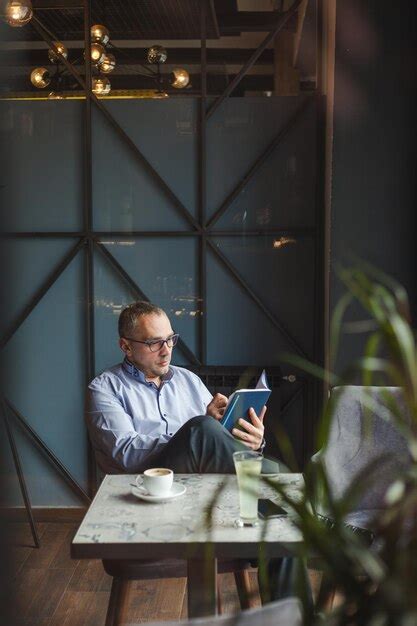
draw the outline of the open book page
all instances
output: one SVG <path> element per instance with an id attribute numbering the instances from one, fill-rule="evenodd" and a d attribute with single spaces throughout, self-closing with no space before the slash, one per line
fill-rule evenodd
<path id="1" fill-rule="evenodd" d="M 259 378 L 255 387 L 257 389 L 268 389 L 269 391 L 269 387 L 266 375 L 266 373 L 265 368 L 262 372 L 260 377 Z"/>

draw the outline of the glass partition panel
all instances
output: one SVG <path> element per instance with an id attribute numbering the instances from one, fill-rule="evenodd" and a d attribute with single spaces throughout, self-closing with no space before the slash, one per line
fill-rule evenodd
<path id="1" fill-rule="evenodd" d="M 149 237 L 145 238 L 127 238 L 103 239 L 102 244 L 123 268 L 149 300 L 164 309 L 170 318 L 172 326 L 189 348 L 196 354 L 199 310 L 199 300 L 197 295 L 196 274 L 197 244 L 193 237 L 182 238 L 174 237 L 160 238 Z M 120 361 L 121 354 L 119 350 L 108 346 L 100 346 L 103 342 L 103 336 L 112 337 L 110 344 L 117 344 L 117 319 L 122 308 L 133 301 L 140 299 L 126 284 L 108 260 L 101 259 L 96 265 L 95 289 L 96 296 L 97 370 Z M 173 362 L 181 365 L 185 362 L 179 346 L 174 352 Z"/>
<path id="2" fill-rule="evenodd" d="M 251 289 L 280 322 L 297 345 L 308 354 L 312 354 L 314 342 L 314 326 L 315 258 L 314 260 L 315 248 L 313 239 L 302 238 L 294 239 L 285 244 L 282 239 L 268 236 L 243 238 L 237 237 L 218 237 L 214 239 L 217 247 L 226 257 Z"/>
<path id="3" fill-rule="evenodd" d="M 32 505 L 39 506 L 67 507 L 85 505 L 78 497 L 53 466 L 16 422 L 11 411 L 8 411 L 8 418 L 14 437 L 21 461 L 28 490 L 30 495 Z M 3 425 L 0 421 L 0 435 L 4 444 L 4 467 L 7 478 L 2 485 L 7 491 L 7 505 L 13 507 L 22 507 L 22 497 L 13 458 L 6 438 L 6 434 L 3 430 Z"/>
<path id="4" fill-rule="evenodd" d="M 207 327 L 209 339 L 207 349 L 207 363 L 212 365 L 222 364 L 227 365 L 264 366 L 280 364 L 281 353 L 291 351 L 291 346 L 268 318 L 232 276 L 211 250 L 207 260 Z"/>
<path id="5" fill-rule="evenodd" d="M 17 231 L 77 231 L 82 229 L 83 185 L 83 108 L 82 102 L 65 100 L 37 102 L 29 100 L 27 101 L 0 102 L 0 142 L 3 148 L 0 152 L 0 217 L 4 230 Z"/>
<path id="6" fill-rule="evenodd" d="M 257 98 L 233 98 L 223 103 L 210 120 L 207 127 L 207 191 L 208 217 L 212 216 L 238 184 L 253 164 L 264 152 L 277 135 L 289 122 L 304 99 L 300 97 L 276 98 Z"/>
<path id="7" fill-rule="evenodd" d="M 95 366 L 97 375 L 105 369 L 123 361 L 123 354 L 118 345 L 118 317 L 123 308 L 138 298 L 104 257 L 97 251 L 94 256 L 94 281 L 95 295 L 94 299 L 95 329 Z"/>
<path id="8" fill-rule="evenodd" d="M 87 442 L 83 417 L 86 368 L 84 352 L 85 340 L 83 327 L 85 312 L 83 281 L 84 277 L 83 254 L 79 253 L 49 290 L 9 342 L 3 351 L 4 383 L 8 398 L 38 434 L 83 487 L 87 490 Z M 49 500 L 61 499 L 61 479 L 57 478 L 55 486 L 46 494 L 42 481 L 37 481 L 31 492 L 35 502 L 40 503 Z M 36 455 L 30 454 L 24 461 L 26 474 L 39 474 L 40 466 Z"/>
<path id="9" fill-rule="evenodd" d="M 2 254 L 5 261 L 2 271 L 2 290 L 4 300 L 0 320 L 0 336 L 4 333 L 14 322 L 42 286 L 48 279 L 56 267 L 62 262 L 77 240 L 72 238 L 66 239 L 49 239 L 39 238 L 25 239 L 12 238 L 2 241 Z"/>
<path id="10" fill-rule="evenodd" d="M 124 356 L 118 345 L 118 318 L 123 308 L 139 298 L 134 292 L 130 290 L 126 283 L 109 263 L 99 252 L 95 254 L 95 280 L 95 357 L 96 375 L 111 366 L 121 362 Z M 178 345 L 173 352 L 172 363 L 178 365 L 185 365 L 189 362 L 183 355 Z"/>
<path id="11" fill-rule="evenodd" d="M 260 230 L 270 228 L 288 229 L 293 228 L 314 228 L 316 216 L 317 193 L 316 189 L 317 119 L 316 108 L 313 101 L 296 124 L 283 138 L 215 224 L 214 229 L 223 230 L 228 229 L 242 231 L 253 229 Z"/>
<path id="12" fill-rule="evenodd" d="M 100 111 L 95 110 L 93 117 L 93 180 L 94 222 L 96 230 L 136 231 L 141 230 L 190 230 L 190 225 L 158 183 L 135 156 L 134 152 L 123 140 Z M 171 101 L 139 100 L 105 102 L 107 109 L 163 180 L 172 190 L 190 214 L 195 216 L 197 187 L 196 172 L 196 155 L 195 100 L 175 99 Z"/>

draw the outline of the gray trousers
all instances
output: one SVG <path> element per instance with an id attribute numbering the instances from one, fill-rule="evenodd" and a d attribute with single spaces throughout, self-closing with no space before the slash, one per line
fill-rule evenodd
<path id="1" fill-rule="evenodd" d="M 148 463 L 140 471 L 152 467 L 168 467 L 176 473 L 216 473 L 231 474 L 235 473 L 233 461 L 233 452 L 249 449 L 241 443 L 213 417 L 205 415 L 193 417 L 183 425 L 159 453 L 152 457 Z M 276 462 L 264 458 L 262 471 L 271 473 L 279 471 Z"/>

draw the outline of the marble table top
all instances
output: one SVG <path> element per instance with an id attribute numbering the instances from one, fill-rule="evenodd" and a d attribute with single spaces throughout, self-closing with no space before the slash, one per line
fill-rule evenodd
<path id="1" fill-rule="evenodd" d="M 302 541 L 301 534 L 294 524 L 292 515 L 264 521 L 260 520 L 257 527 L 236 528 L 235 521 L 239 515 L 239 508 L 237 480 L 235 475 L 204 474 L 175 475 L 175 481 L 186 485 L 186 493 L 178 498 L 160 503 L 151 503 L 140 500 L 131 492 L 136 476 L 132 475 L 109 475 L 105 477 L 74 538 L 71 551 L 73 558 L 121 559 L 156 558 L 190 558 L 203 553 L 205 547 L 210 544 L 216 557 L 229 558 L 256 558 L 261 540 L 268 542 L 268 555 L 281 556 L 291 553 L 294 546 Z M 281 474 L 274 479 L 285 487 L 285 493 L 294 500 L 300 498 L 303 481 L 302 474 Z M 259 497 L 281 501 L 274 488 L 262 482 Z M 211 523 L 205 513 L 211 507 Z"/>

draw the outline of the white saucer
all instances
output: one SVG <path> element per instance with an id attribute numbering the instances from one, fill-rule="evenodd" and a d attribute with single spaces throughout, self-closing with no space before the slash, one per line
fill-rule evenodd
<path id="1" fill-rule="evenodd" d="M 186 486 L 180 483 L 176 483 L 174 482 L 171 489 L 169 493 L 163 496 L 159 496 L 151 495 L 147 492 L 145 488 L 140 486 L 132 486 L 132 493 L 137 497 L 145 501 L 157 503 L 162 502 L 169 500 L 174 499 L 182 495 L 186 492 Z"/>

